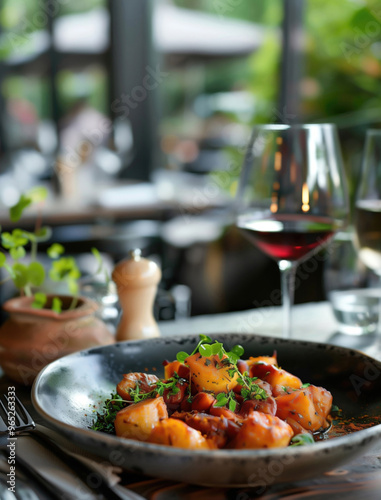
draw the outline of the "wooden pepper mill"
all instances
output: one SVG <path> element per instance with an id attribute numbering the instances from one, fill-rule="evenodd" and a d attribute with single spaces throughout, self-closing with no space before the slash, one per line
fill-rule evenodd
<path id="1" fill-rule="evenodd" d="M 122 310 L 122 317 L 116 333 L 116 341 L 137 339 L 141 339 L 160 336 L 159 329 L 153 315 L 153 305 L 157 290 L 157 286 L 161 278 L 161 272 L 156 263 L 142 257 L 140 249 L 135 249 L 129 253 L 129 258 L 125 259 L 116 265 L 112 274 L 112 279 L 116 283 L 120 303 Z"/>

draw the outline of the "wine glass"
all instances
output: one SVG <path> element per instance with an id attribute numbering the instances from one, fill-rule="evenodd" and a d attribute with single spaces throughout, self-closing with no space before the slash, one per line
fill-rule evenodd
<path id="1" fill-rule="evenodd" d="M 368 268 L 375 272 L 381 282 L 381 130 L 369 129 L 366 134 L 365 149 L 362 166 L 360 182 L 356 197 L 355 216 L 356 241 L 360 258 Z M 381 339 L 381 291 L 380 298 L 378 328 L 378 343 Z M 379 355 L 381 352 L 381 346 L 377 345 Z"/>
<path id="2" fill-rule="evenodd" d="M 294 297 L 295 270 L 300 261 L 309 256 L 326 242 L 338 229 L 343 227 L 348 215 L 348 197 L 340 149 L 335 126 L 331 124 L 302 124 L 300 125 L 264 125 L 255 127 L 245 157 L 236 198 L 236 223 L 253 244 L 277 261 L 281 274 L 281 289 L 283 300 L 283 338 L 289 338 L 291 329 L 291 308 Z"/>

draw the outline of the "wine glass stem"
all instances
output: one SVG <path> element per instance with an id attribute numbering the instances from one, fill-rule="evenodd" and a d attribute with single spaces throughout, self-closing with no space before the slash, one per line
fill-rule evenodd
<path id="1" fill-rule="evenodd" d="M 281 286 L 283 310 L 283 338 L 288 340 L 291 336 L 291 310 L 294 300 L 294 295 L 295 275 L 296 265 L 292 262 L 286 260 L 282 260 L 278 262 L 281 275 Z"/>
<path id="2" fill-rule="evenodd" d="M 381 292 L 380 295 L 378 303 L 378 321 L 376 335 L 376 345 L 377 353 L 375 357 L 376 357 L 381 360 Z M 381 291 L 381 274 L 378 275 L 379 282 L 378 284 Z"/>

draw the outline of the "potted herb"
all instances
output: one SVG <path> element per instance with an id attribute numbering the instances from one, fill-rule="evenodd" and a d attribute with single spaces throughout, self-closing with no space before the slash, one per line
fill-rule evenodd
<path id="1" fill-rule="evenodd" d="M 0 268 L 4 269 L 6 276 L 1 283 L 11 280 L 19 292 L 19 296 L 3 303 L 3 310 L 9 313 L 9 317 L 0 329 L 0 364 L 4 372 L 13 379 L 27 385 L 31 384 L 36 375 L 46 364 L 66 354 L 79 350 L 99 345 L 105 345 L 114 342 L 114 338 L 102 321 L 94 315 L 98 307 L 95 302 L 87 298 L 79 296 L 79 279 L 81 275 L 74 257 L 66 256 L 64 246 L 53 242 L 46 251 L 50 264 L 48 271 L 38 259 L 38 244 L 49 241 L 52 232 L 50 228 L 42 225 L 42 207 L 47 196 L 47 189 L 38 186 L 22 196 L 17 204 L 10 208 L 10 220 L 14 223 L 18 222 L 26 208 L 35 203 L 38 210 L 35 227 L 33 233 L 16 227 L 12 232 L 1 232 Z M 43 292 L 47 276 L 54 282 L 65 283 L 70 295 L 50 295 Z M 99 263 L 97 273 L 104 272 L 102 260 L 98 251 L 93 248 L 92 253 Z"/>

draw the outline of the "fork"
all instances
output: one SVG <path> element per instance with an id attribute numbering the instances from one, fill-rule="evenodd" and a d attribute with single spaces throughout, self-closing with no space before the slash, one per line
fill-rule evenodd
<path id="1" fill-rule="evenodd" d="M 94 469 L 88 466 L 80 460 L 65 451 L 50 438 L 38 429 L 36 429 L 36 425 L 32 417 L 17 396 L 15 396 L 15 410 L 12 414 L 15 418 L 15 435 L 24 434 L 28 434 L 46 447 L 75 472 L 78 477 L 90 488 L 88 482 L 89 474 L 94 475 Z M 123 494 L 119 494 L 114 487 L 107 484 L 102 476 L 98 475 L 101 479 L 100 483 L 97 487 L 97 492 L 94 491 L 95 496 L 99 491 L 106 500 L 145 500 L 142 496 L 123 488 Z M 53 490 L 57 497 L 57 489 L 55 485 L 53 486 L 40 474 L 36 471 L 36 479 L 43 484 L 46 489 Z M 8 396 L 2 395 L 8 405 L 5 405 L 0 397 L 0 406 L 9 421 L 8 400 Z M 0 413 L 0 435 L 8 432 L 8 427 Z M 21 460 L 18 456 L 21 465 Z"/>

